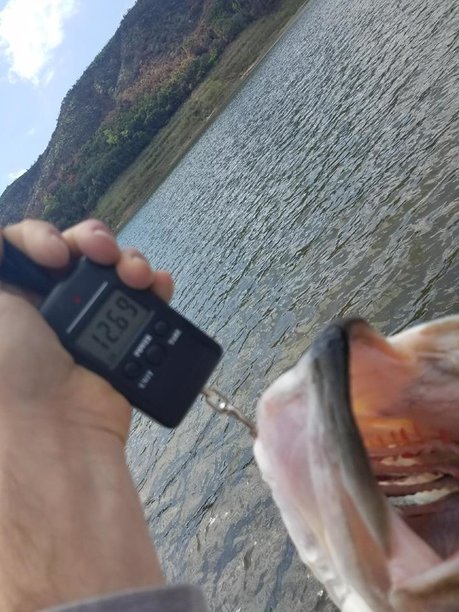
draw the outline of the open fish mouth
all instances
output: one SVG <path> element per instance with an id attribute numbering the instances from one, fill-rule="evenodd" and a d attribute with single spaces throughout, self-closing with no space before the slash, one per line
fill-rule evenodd
<path id="1" fill-rule="evenodd" d="M 387 339 L 379 335 L 363 321 L 355 320 L 344 322 L 342 328 L 349 347 L 350 405 L 374 474 L 381 490 L 413 530 L 417 533 L 444 559 L 459 549 L 459 321 L 454 317 L 418 327 Z"/>
<path id="2" fill-rule="evenodd" d="M 303 561 L 309 565 L 324 584 L 334 600 L 344 610 L 412 611 L 447 612 L 459 609 L 459 315 L 417 326 L 388 338 L 383 337 L 360 318 L 334 322 L 315 340 L 297 366 L 282 376 L 265 392 L 258 406 L 257 420 L 259 435 L 254 447 L 256 459 Z"/>

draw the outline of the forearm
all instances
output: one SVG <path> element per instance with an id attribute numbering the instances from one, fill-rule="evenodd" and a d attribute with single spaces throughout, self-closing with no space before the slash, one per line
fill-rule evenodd
<path id="1" fill-rule="evenodd" d="M 0 610 L 25 612 L 116 592 L 160 585 L 163 579 L 138 498 L 125 463 L 124 446 L 128 433 L 131 411 L 130 404 L 103 379 L 75 363 L 25 294 L 11 295 L 4 288 L 0 293 L 0 328 L 2 341 L 0 345 Z M 114 266 L 121 280 L 134 289 L 149 290 L 168 301 L 172 294 L 173 284 L 169 274 L 153 272 L 148 263 L 135 249 L 120 249 L 110 231 L 100 221 L 88 220 L 61 233 L 43 221 L 28 220 L 0 231 L 0 262 L 2 258 L 2 235 L 34 261 L 51 269 L 63 269 L 79 257 L 84 256 L 99 264 Z"/>
<path id="2" fill-rule="evenodd" d="M 0 609 L 25 611 L 54 606 L 63 603 L 144 586 L 158 586 L 164 582 L 138 498 L 126 466 L 122 444 L 114 434 L 62 427 L 60 431 L 47 427 L 25 428 L 16 421 L 0 424 L 0 546 L 3 562 L 0 566 Z"/>

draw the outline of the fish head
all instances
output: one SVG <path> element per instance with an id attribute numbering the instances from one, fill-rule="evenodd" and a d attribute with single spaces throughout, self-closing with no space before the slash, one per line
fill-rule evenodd
<path id="1" fill-rule="evenodd" d="M 258 435 L 254 445 L 255 457 L 300 556 L 324 585 L 334 602 L 343 610 L 353 612 L 451 612 L 459 609 L 459 317 L 449 317 L 410 329 L 388 338 L 381 336 L 363 320 L 355 319 L 332 323 L 314 342 L 297 364 L 273 383 L 261 398 L 257 410 Z"/>

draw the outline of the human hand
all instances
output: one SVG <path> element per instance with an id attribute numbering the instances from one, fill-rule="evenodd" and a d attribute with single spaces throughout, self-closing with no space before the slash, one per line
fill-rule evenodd
<path id="1" fill-rule="evenodd" d="M 0 500 L 0 609 L 32 610 L 83 598 L 140 586 L 155 586 L 163 581 L 137 496 L 126 467 L 123 448 L 128 434 L 131 411 L 128 402 L 103 379 L 75 363 L 62 346 L 56 336 L 24 294 L 14 295 L 7 291 L 0 291 Z M 27 221 L 3 229 L 3 235 L 36 262 L 51 268 L 64 268 L 72 257 L 84 255 L 99 263 L 116 265 L 117 273 L 126 284 L 139 289 L 150 288 L 163 299 L 170 300 L 173 288 L 171 276 L 164 272 L 153 272 L 144 258 L 134 249 L 120 250 L 111 232 L 100 221 L 90 220 L 73 227 L 61 234 L 51 226 L 41 221 Z"/>

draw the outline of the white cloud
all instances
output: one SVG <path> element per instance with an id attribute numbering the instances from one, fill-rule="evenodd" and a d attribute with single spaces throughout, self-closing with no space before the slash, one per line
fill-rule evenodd
<path id="1" fill-rule="evenodd" d="M 31 137 L 32 137 L 36 134 L 37 130 L 37 128 L 36 127 L 32 127 L 27 131 L 27 135 Z"/>
<path id="2" fill-rule="evenodd" d="M 14 181 L 25 173 L 27 169 L 22 169 L 8 173 L 8 180 L 9 182 L 13 182 Z"/>
<path id="3" fill-rule="evenodd" d="M 63 26 L 65 21 L 75 14 L 78 0 L 9 0 L 5 7 L 0 13 L 0 49 L 9 66 L 9 78 L 11 82 L 18 78 L 30 81 L 37 85 L 41 82 L 42 72 L 48 67 L 44 76 L 47 83 L 52 78 L 53 72 L 48 66 L 53 57 L 53 52 L 63 41 Z"/>

